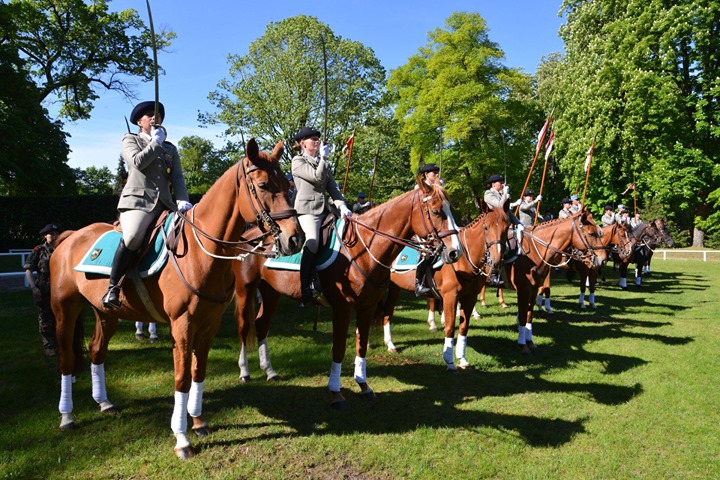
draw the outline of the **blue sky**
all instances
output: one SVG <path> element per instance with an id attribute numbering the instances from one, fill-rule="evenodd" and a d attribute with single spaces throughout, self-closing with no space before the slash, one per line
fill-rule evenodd
<path id="1" fill-rule="evenodd" d="M 197 135 L 221 144 L 218 127 L 200 128 L 197 118 L 198 113 L 214 110 L 207 97 L 221 79 L 228 77 L 227 55 L 245 54 L 251 42 L 262 36 L 269 23 L 302 14 L 313 16 L 330 27 L 337 36 L 358 41 L 371 48 L 388 72 L 401 65 L 427 43 L 427 34 L 436 28 L 444 28 L 446 18 L 456 11 L 477 12 L 487 21 L 490 37 L 505 53 L 505 65 L 533 73 L 543 57 L 564 48 L 557 32 L 565 20 L 558 15 L 562 0 L 390 0 L 304 1 L 278 0 L 253 1 L 237 0 L 151 0 L 155 29 L 172 29 L 177 35 L 169 52 L 159 52 L 159 63 L 167 71 L 160 79 L 160 97 L 166 109 L 168 140 L 176 143 L 182 136 Z M 65 129 L 71 136 L 68 140 L 71 150 L 69 165 L 74 168 L 107 166 L 114 172 L 118 163 L 122 136 L 126 131 L 124 116 L 129 116 L 136 101 L 128 100 L 118 93 L 101 91 L 90 121 L 65 122 Z M 134 7 L 147 22 L 145 0 L 112 0 L 109 5 L 115 12 Z M 153 100 L 154 83 L 135 83 L 138 100 Z"/>

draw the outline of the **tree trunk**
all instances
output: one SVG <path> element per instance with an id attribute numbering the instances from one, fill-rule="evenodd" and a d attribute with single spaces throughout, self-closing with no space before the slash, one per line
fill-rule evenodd
<path id="1" fill-rule="evenodd" d="M 705 234 L 701 229 L 700 231 L 697 227 L 693 227 L 693 239 L 692 246 L 695 247 L 704 248 L 704 238 Z"/>

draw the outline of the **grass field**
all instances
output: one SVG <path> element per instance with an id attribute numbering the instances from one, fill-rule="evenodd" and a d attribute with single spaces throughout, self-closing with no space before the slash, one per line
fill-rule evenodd
<path id="1" fill-rule="evenodd" d="M 0 477 L 49 479 L 306 478 L 385 478 L 692 479 L 720 478 L 720 413 L 718 408 L 720 273 L 716 263 L 670 260 L 653 262 L 653 273 L 640 289 L 618 290 L 612 267 L 606 267 L 610 284 L 597 290 L 598 310 L 581 312 L 577 307 L 577 279 L 571 284 L 560 274 L 553 279 L 553 316 L 537 315 L 533 334 L 541 351 L 533 356 L 520 356 L 515 346 L 514 294 L 505 293 L 510 309 L 502 310 L 491 295 L 480 319 L 471 321 L 467 358 L 475 367 L 456 374 L 447 373 L 442 360 L 442 333 L 428 332 L 423 302 L 407 295 L 397 313 L 393 333 L 400 354 L 389 354 L 382 344 L 382 328 L 372 330 L 367 379 L 379 397 L 371 404 L 360 400 L 352 376 L 352 338 L 343 371 L 343 389 L 349 402 L 347 411 L 330 410 L 326 388 L 331 340 L 328 310 L 321 310 L 317 331 L 313 331 L 316 309 L 301 310 L 286 301 L 270 336 L 273 365 L 285 381 L 268 384 L 257 367 L 257 354 L 252 351 L 253 383 L 239 385 L 237 364 L 238 344 L 232 313 L 228 310 L 211 353 L 203 413 L 213 432 L 208 438 L 193 439 L 199 454 L 187 463 L 175 459 L 170 425 L 173 385 L 171 350 L 167 326 L 160 326 L 161 343 L 136 342 L 133 325 L 122 321 L 106 362 L 109 399 L 121 409 L 119 416 L 102 415 L 91 397 L 89 371 L 79 376 L 74 388 L 75 415 L 81 429 L 65 433 L 58 429 L 59 376 L 55 359 L 44 358 L 29 291 L 0 292 L 0 402 Z M 86 316 L 86 333 L 93 331 L 90 316 Z"/>

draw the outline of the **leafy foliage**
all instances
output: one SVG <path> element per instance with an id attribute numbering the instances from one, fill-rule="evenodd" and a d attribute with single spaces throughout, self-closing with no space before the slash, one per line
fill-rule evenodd
<path id="1" fill-rule="evenodd" d="M 191 136 L 189 137 L 183 137 L 179 142 L 179 153 L 186 185 L 189 193 L 205 193 L 209 188 L 234 162 L 220 152 L 216 150 L 210 141 L 197 136 Z"/>

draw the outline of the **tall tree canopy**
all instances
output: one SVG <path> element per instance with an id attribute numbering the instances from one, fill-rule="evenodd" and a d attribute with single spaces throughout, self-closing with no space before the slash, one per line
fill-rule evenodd
<path id="1" fill-rule="evenodd" d="M 42 102 L 51 97 L 60 104 L 59 114 L 71 120 L 88 119 L 93 108 L 93 103 L 99 96 L 98 89 L 114 90 L 131 97 L 135 94 L 130 79 L 137 77 L 147 81 L 153 78 L 154 68 L 152 57 L 149 53 L 151 38 L 148 28 L 144 25 L 136 11 L 132 9 L 116 12 L 107 11 L 109 0 L 94 0 L 88 3 L 82 0 L 12 0 L 8 3 L 0 2 L 0 10 L 5 9 L 10 13 L 4 18 L 13 24 L 12 35 L 0 36 L 0 42 L 9 44 L 18 51 L 33 79 L 39 87 L 39 97 Z M 158 49 L 166 48 L 175 36 L 174 32 L 156 32 Z"/>
<path id="2" fill-rule="evenodd" d="M 477 213 L 477 206 L 470 192 L 481 199 L 485 181 L 491 173 L 506 173 L 510 182 L 517 186 L 513 194 L 519 196 L 532 155 L 533 135 L 542 124 L 543 115 L 532 98 L 533 88 L 531 76 L 502 65 L 504 54 L 497 44 L 489 40 L 486 21 L 478 13 L 454 13 L 446 21 L 445 29 L 437 29 L 430 33 L 428 44 L 411 57 L 408 63 L 391 72 L 387 87 L 397 101 L 395 115 L 401 124 L 401 138 L 410 145 L 412 166 L 416 168 L 421 160 L 425 163 L 441 163 L 447 188 L 453 197 L 453 204 L 466 214 Z"/>
<path id="3" fill-rule="evenodd" d="M 180 157 L 186 184 L 189 193 L 194 194 L 205 193 L 213 184 L 233 163 L 229 156 L 216 150 L 211 141 L 197 136 L 182 137 L 178 143 Z"/>
<path id="4" fill-rule="evenodd" d="M 635 180 L 640 208 L 652 201 L 660 203 L 667 214 L 689 233 L 694 229 L 698 238 L 703 237 L 697 227 L 709 228 L 708 218 L 720 184 L 720 103 L 720 63 L 717 55 L 720 50 L 720 4 L 709 0 L 566 0 L 562 8 L 568 23 L 560 30 L 566 46 L 566 54 L 552 79 L 552 85 L 544 84 L 540 90 L 544 101 L 556 108 L 557 148 L 560 168 L 565 177 L 566 186 L 571 188 L 584 181 L 583 165 L 587 149 L 594 138 L 595 150 L 587 201 L 597 212 L 605 202 L 632 204 L 632 200 L 619 195 Z"/>
<path id="5" fill-rule="evenodd" d="M 325 134 L 327 142 L 340 147 L 355 126 L 362 124 L 377 107 L 381 98 L 385 72 L 372 51 L 358 42 L 337 37 L 330 28 L 313 17 L 301 15 L 269 24 L 263 36 L 252 43 L 246 55 L 231 55 L 230 60 L 230 78 L 221 80 L 216 91 L 209 95 L 210 101 L 218 107 L 219 113 L 205 116 L 203 121 L 227 124 L 227 134 L 256 138 L 264 148 L 272 148 L 277 141 L 283 139 L 289 140 L 302 126 L 313 126 Z"/>

